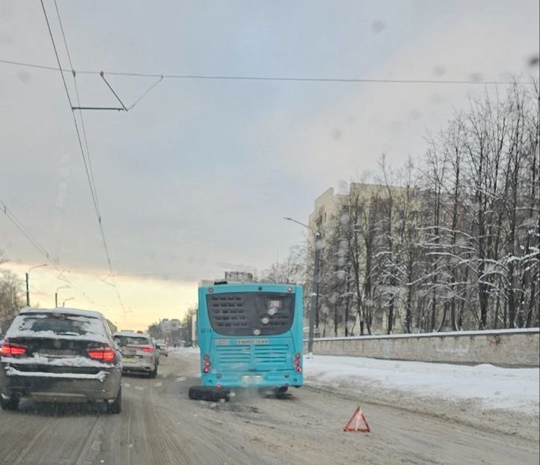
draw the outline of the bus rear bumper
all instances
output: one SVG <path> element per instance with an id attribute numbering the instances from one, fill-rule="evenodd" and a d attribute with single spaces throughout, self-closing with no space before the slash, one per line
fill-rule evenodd
<path id="1" fill-rule="evenodd" d="M 287 371 L 248 373 L 216 373 L 204 374 L 201 380 L 203 386 L 220 386 L 224 388 L 244 388 L 249 387 L 272 388 L 278 388 L 286 386 L 290 386 L 299 387 L 303 385 L 303 374 L 292 370 Z"/>

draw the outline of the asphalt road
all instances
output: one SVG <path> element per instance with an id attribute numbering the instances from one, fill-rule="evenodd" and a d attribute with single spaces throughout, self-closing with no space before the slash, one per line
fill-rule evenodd
<path id="1" fill-rule="evenodd" d="M 376 404 L 333 391 L 322 391 L 305 387 L 295 391 L 286 399 L 266 398 L 256 393 L 240 392 L 227 403 L 191 402 L 187 397 L 188 386 L 197 384 L 197 364 L 194 356 L 175 353 L 162 360 L 158 377 L 154 379 L 131 376 L 123 379 L 124 409 L 120 415 L 107 415 L 101 405 L 53 405 L 22 402 L 20 410 L 15 412 L 0 411 L 0 464 L 79 465 L 107 464 L 124 465 L 248 465 L 271 464 L 279 465 L 402 464 L 518 464 L 539 464 L 539 447 L 537 442 L 496 431 L 480 429 L 446 419 Z M 371 429 L 370 433 L 344 432 L 342 428 L 360 402 Z"/>

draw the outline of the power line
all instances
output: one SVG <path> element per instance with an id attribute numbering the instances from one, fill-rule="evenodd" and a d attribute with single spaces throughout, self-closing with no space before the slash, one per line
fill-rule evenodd
<path id="1" fill-rule="evenodd" d="M 59 272 L 57 278 L 69 284 L 71 288 L 78 292 L 91 303 L 95 306 L 95 301 L 76 285 L 64 274 L 72 272 L 62 268 L 58 260 L 54 260 L 51 255 L 47 250 L 27 229 L 23 224 L 8 207 L 4 202 L 0 200 L 0 207 L 2 211 L 6 216 L 23 235 L 27 238 L 54 269 Z M 122 308 L 125 314 L 125 306 L 116 287 L 116 285 L 108 283 L 110 285 L 114 287 L 114 288 Z"/>
<path id="2" fill-rule="evenodd" d="M 46 10 L 43 0 L 41 0 L 41 3 L 47 26 L 55 54 L 58 66 L 62 79 L 72 114 L 81 153 L 83 160 L 88 182 L 90 189 L 97 218 L 101 237 L 108 265 L 109 273 L 113 273 L 111 257 L 103 225 L 101 211 L 93 171 L 86 129 L 82 112 L 80 113 L 81 123 L 86 151 L 84 150 L 80 132 L 74 108 L 67 85 L 54 38 Z M 68 59 L 72 72 L 78 105 L 80 106 L 80 96 L 76 80 L 76 72 L 74 69 L 72 60 L 57 2 L 58 1 L 54 0 L 55 7 Z M 125 307 L 116 284 L 112 284 L 121 307 L 125 311 Z M 83 295 L 86 296 L 83 291 Z"/>
<path id="3" fill-rule="evenodd" d="M 41 0 L 41 3 L 49 35 L 52 43 L 58 66 L 57 70 L 59 70 L 71 110 L 81 153 L 83 160 L 89 186 L 97 218 L 103 244 L 109 269 L 112 274 L 112 265 L 108 247 L 103 227 L 97 192 L 93 180 L 93 176 L 90 163 L 84 149 L 81 134 L 75 113 L 62 66 L 60 60 L 57 48 L 52 31 L 49 20 L 43 0 Z M 68 50 L 67 41 L 65 41 L 66 50 Z M 72 67 L 71 59 L 69 56 L 70 64 Z M 72 74 L 76 73 L 73 69 Z M 64 40 L 65 40 L 65 35 L 63 34 Z"/>
<path id="4" fill-rule="evenodd" d="M 2 207 L 2 211 L 6 216 L 15 226 L 34 246 L 44 257 L 50 264 L 57 268 L 57 264 L 52 260 L 51 256 L 42 244 L 35 238 L 32 235 L 17 218 L 10 210 L 5 203 L 0 200 L 0 206 Z"/>
<path id="5" fill-rule="evenodd" d="M 159 80 L 157 81 L 148 88 L 132 105 L 127 109 L 128 111 L 132 109 L 146 96 L 159 84 L 163 81 L 164 77 L 160 76 Z"/>
<path id="6" fill-rule="evenodd" d="M 526 85 L 530 83 L 521 81 L 449 80 L 415 79 L 340 78 L 305 77 L 261 76 L 239 75 L 213 75 L 191 74 L 174 74 L 152 73 L 86 70 L 76 71 L 72 69 L 60 69 L 64 73 L 73 73 L 89 75 L 99 75 L 103 74 L 113 76 L 172 79 L 187 80 L 230 81 L 256 81 L 291 82 L 334 83 L 365 83 L 388 84 L 432 84 L 455 85 L 509 85 L 513 84 Z M 48 66 L 9 60 L 0 59 L 0 63 L 18 66 L 28 67 L 52 71 L 58 71 L 59 69 Z"/>
<path id="7" fill-rule="evenodd" d="M 111 91 L 115 97 L 122 106 L 123 111 L 127 111 L 128 110 L 118 95 L 114 90 L 107 80 L 105 79 L 103 71 L 102 73 L 101 71 L 100 75 L 103 80 Z"/>
<path id="8" fill-rule="evenodd" d="M 0 59 L 0 63 L 17 66 L 33 68 L 52 71 L 58 71 L 58 68 L 49 66 L 34 64 L 15 61 L 9 60 Z M 71 72 L 71 70 L 68 70 L 62 69 L 63 72 Z"/>
<path id="9" fill-rule="evenodd" d="M 82 112 L 80 112 L 81 125 L 86 151 L 86 158 L 88 162 L 87 176 L 93 196 L 95 206 L 102 239 L 106 254 L 110 272 L 112 272 L 111 260 L 109 254 L 108 246 L 106 241 L 101 218 L 101 211 L 95 183 L 95 179 L 92 164 L 92 160 L 89 147 L 86 129 Z M 54 0 L 55 7 L 69 63 L 72 71 L 74 68 L 64 29 L 57 2 L 57 0 Z M 74 70 L 72 73 L 76 95 L 78 105 L 81 106 L 80 97 L 76 77 L 76 73 Z M 59 61 L 59 69 L 62 69 Z M 84 151 L 82 154 L 84 160 Z"/>

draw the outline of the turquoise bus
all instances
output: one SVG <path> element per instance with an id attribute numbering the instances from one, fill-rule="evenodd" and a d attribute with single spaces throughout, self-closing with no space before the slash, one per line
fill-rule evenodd
<path id="1" fill-rule="evenodd" d="M 303 294 L 301 285 L 253 283 L 230 284 L 225 282 L 216 282 L 212 285 L 201 285 L 198 291 L 197 334 L 200 351 L 201 386 L 195 386 L 189 389 L 189 398 L 196 399 L 228 398 L 231 388 L 253 388 L 272 389 L 277 394 L 283 394 L 291 387 L 303 386 Z"/>

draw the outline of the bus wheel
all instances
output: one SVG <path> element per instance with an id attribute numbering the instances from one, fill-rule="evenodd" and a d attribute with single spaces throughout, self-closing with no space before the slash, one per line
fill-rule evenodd
<path id="1" fill-rule="evenodd" d="M 276 398 L 283 398 L 287 397 L 288 386 L 281 386 L 283 387 L 275 388 L 274 390 L 274 394 Z"/>

